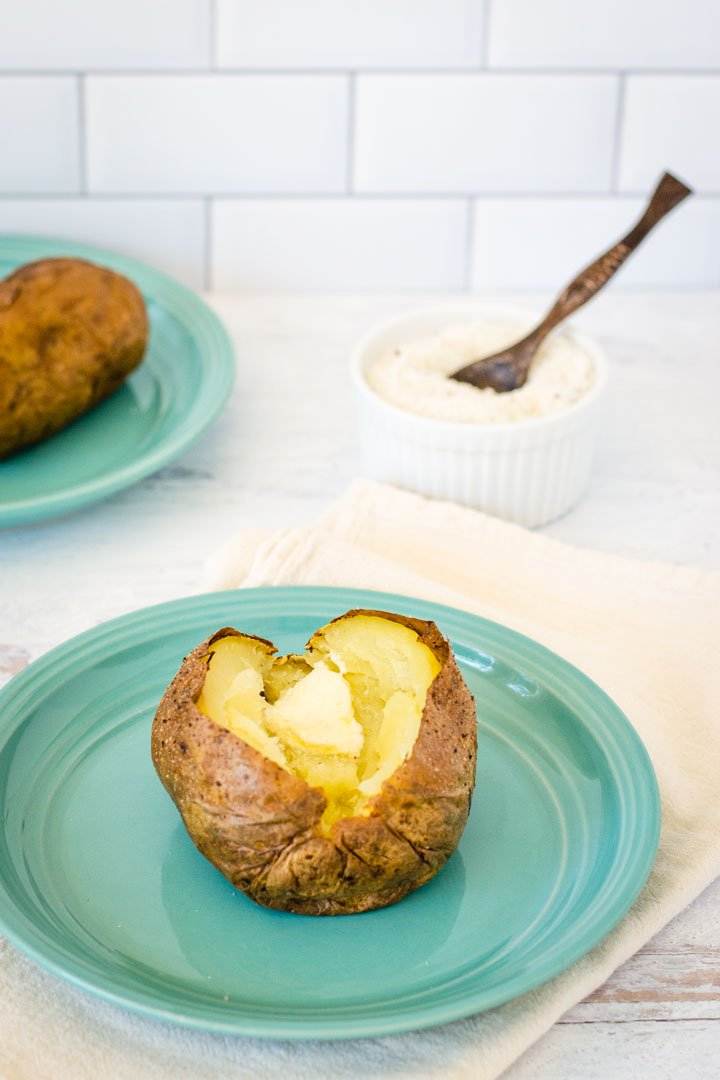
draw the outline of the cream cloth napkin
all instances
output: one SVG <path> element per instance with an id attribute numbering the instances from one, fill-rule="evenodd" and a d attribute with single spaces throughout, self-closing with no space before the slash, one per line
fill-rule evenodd
<path id="1" fill-rule="evenodd" d="M 238 1078 L 298 1080 L 422 1080 L 490 1080 L 500 1074 L 571 1006 L 586 996 L 720 874 L 720 669 L 720 575 L 658 564 L 643 564 L 568 546 L 455 505 L 432 502 L 382 486 L 360 481 L 312 527 L 270 534 L 241 534 L 207 567 L 206 587 L 298 583 L 370 587 L 441 601 L 498 620 L 541 641 L 584 670 L 610 693 L 633 721 L 652 757 L 663 799 L 663 826 L 659 855 L 647 886 L 627 917 L 602 944 L 558 978 L 519 999 L 480 1016 L 432 1030 L 374 1040 L 296 1044 L 211 1036 L 145 1020 L 97 1000 L 44 973 L 7 945 L 0 954 L 0 1075 L 6 1080 L 109 1077 L 113 1080 L 200 1078 L 215 1080 Z"/>

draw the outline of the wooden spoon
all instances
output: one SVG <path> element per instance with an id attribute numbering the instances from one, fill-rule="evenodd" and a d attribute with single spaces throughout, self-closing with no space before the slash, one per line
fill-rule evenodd
<path id="1" fill-rule="evenodd" d="M 640 219 L 626 236 L 579 273 L 565 288 L 540 324 L 521 340 L 498 353 L 475 361 L 450 375 L 452 379 L 482 388 L 490 387 L 498 392 L 505 392 L 517 389 L 526 382 L 532 362 L 540 345 L 549 333 L 568 316 L 589 301 L 610 279 L 650 232 L 671 210 L 692 193 L 692 189 L 667 171 L 659 181 Z"/>

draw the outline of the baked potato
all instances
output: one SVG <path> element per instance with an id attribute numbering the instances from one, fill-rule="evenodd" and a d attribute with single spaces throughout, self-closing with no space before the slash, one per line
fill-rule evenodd
<path id="1" fill-rule="evenodd" d="M 278 657 L 271 642 L 224 627 L 188 655 L 162 698 L 152 726 L 152 760 L 160 779 L 174 801 L 196 846 L 236 887 L 266 907 L 305 914 L 330 915 L 362 912 L 394 903 L 432 878 L 455 850 L 467 819 L 475 777 L 476 721 L 474 703 L 445 638 L 433 623 L 381 611 L 354 609 L 314 633 L 304 654 Z"/>
<path id="2" fill-rule="evenodd" d="M 60 430 L 115 391 L 143 358 L 148 340 L 148 320 L 142 296 L 131 282 L 118 273 L 83 260 L 71 258 L 52 258 L 26 264 L 0 282 L 0 458 L 40 441 Z"/>

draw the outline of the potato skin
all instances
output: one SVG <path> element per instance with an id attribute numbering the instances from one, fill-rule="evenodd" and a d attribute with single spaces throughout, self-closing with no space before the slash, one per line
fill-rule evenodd
<path id="1" fill-rule="evenodd" d="M 415 630 L 443 666 L 429 688 L 418 737 L 411 753 L 372 800 L 369 815 L 337 820 L 326 837 L 318 827 L 326 802 L 323 791 L 290 774 L 199 712 L 196 705 L 207 672 L 210 643 L 237 631 L 225 627 L 187 656 L 160 703 L 152 728 L 152 757 L 158 775 L 179 809 L 189 833 L 199 850 L 239 889 L 264 906 L 302 914 L 325 915 L 352 914 L 392 904 L 433 877 L 456 848 L 468 816 L 475 777 L 476 717 L 473 699 L 462 678 L 448 644 L 433 623 L 375 610 L 347 612 L 391 619 Z"/>
<path id="2" fill-rule="evenodd" d="M 141 294 L 129 280 L 114 271 L 77 258 L 52 258 L 29 263 L 0 281 L 0 459 L 53 435 L 115 391 L 143 358 L 148 340 L 148 318 Z"/>

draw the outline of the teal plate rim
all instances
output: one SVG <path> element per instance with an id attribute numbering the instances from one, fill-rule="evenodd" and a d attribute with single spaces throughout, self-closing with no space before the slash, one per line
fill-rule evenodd
<path id="1" fill-rule="evenodd" d="M 600 687 L 573 665 L 527 636 L 475 614 L 409 596 L 364 589 L 317 586 L 262 586 L 186 597 L 133 611 L 75 636 L 32 663 L 0 690 L 0 742 L 10 739 L 37 693 L 43 694 L 59 678 L 63 680 L 112 649 L 140 644 L 148 634 L 162 630 L 170 616 L 174 630 L 183 629 L 182 613 L 190 625 L 206 615 L 211 620 L 219 602 L 262 605 L 270 592 L 283 606 L 283 614 L 326 612 L 329 605 L 341 611 L 366 606 L 400 610 L 440 622 L 451 640 L 469 624 L 482 632 L 483 644 L 499 659 L 522 666 L 523 673 L 540 678 L 546 688 L 592 706 L 593 731 L 601 741 L 617 783 L 624 816 L 616 863 L 604 883 L 604 902 L 588 917 L 573 922 L 561 942 L 552 946 L 530 973 L 517 974 L 498 987 L 469 991 L 459 1000 L 408 1008 L 389 1017 L 374 1015 L 323 1020 L 271 1020 L 237 1016 L 230 1020 L 165 1007 L 152 992 L 116 992 L 85 976 L 71 955 L 41 939 L 32 923 L 10 899 L 0 872 L 0 930 L 13 944 L 50 972 L 108 1001 L 146 1016 L 213 1033 L 297 1040 L 332 1040 L 382 1036 L 432 1027 L 471 1016 L 512 1000 L 557 976 L 601 942 L 632 906 L 648 877 L 656 856 L 661 824 L 661 806 L 657 780 L 646 748 L 624 713 Z"/>
<path id="2" fill-rule="evenodd" d="M 208 371 L 191 413 L 158 445 L 145 451 L 132 462 L 113 469 L 105 474 L 53 493 L 44 494 L 3 504 L 0 495 L 0 527 L 28 524 L 76 510 L 126 489 L 173 461 L 188 449 L 220 414 L 232 390 L 235 379 L 234 350 L 228 334 L 220 319 L 196 293 L 170 276 L 134 258 L 82 243 L 61 238 L 0 232 L 0 261 L 20 264 L 34 259 L 64 255 L 96 261 L 130 277 L 143 293 L 175 317 L 197 341 Z"/>

